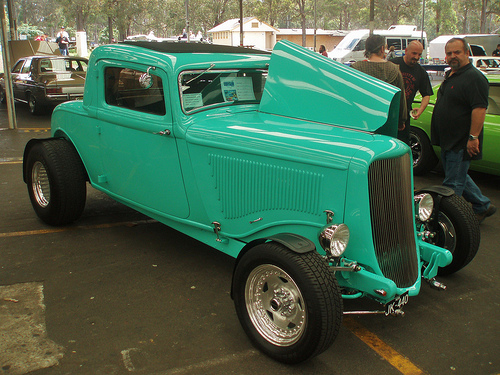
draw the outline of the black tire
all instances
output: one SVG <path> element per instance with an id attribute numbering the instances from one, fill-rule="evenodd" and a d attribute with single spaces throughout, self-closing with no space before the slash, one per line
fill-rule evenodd
<path id="1" fill-rule="evenodd" d="M 6 102 L 6 96 L 5 91 L 4 89 L 0 87 L 0 102 L 1 104 L 5 104 Z"/>
<path id="2" fill-rule="evenodd" d="M 28 101 L 29 110 L 32 115 L 38 115 L 44 113 L 44 109 L 39 103 L 39 102 L 34 94 L 29 94 Z"/>
<path id="3" fill-rule="evenodd" d="M 434 220 L 432 225 L 428 225 L 428 229 L 435 233 L 432 243 L 448 250 L 453 254 L 453 261 L 446 267 L 439 268 L 438 273 L 441 276 L 453 274 L 461 269 L 471 262 L 477 253 L 480 242 L 480 231 L 479 224 L 470 205 L 461 197 L 454 195 L 440 198 L 437 222 Z"/>
<path id="4" fill-rule="evenodd" d="M 25 162 L 26 168 L 26 179 L 29 196 L 33 207 L 36 213 L 45 223 L 55 226 L 69 224 L 80 217 L 84 209 L 86 198 L 86 175 L 83 165 L 77 152 L 69 142 L 63 139 L 53 139 L 42 141 L 34 144 L 27 154 Z"/>
<path id="5" fill-rule="evenodd" d="M 290 364 L 300 363 L 321 353 L 331 345 L 339 332 L 342 316 L 342 301 L 337 281 L 327 264 L 316 251 L 303 254 L 293 252 L 284 246 L 273 241 L 258 245 L 247 252 L 237 264 L 233 279 L 233 294 L 236 311 L 243 328 L 255 346 L 265 354 L 278 361 Z"/>
<path id="6" fill-rule="evenodd" d="M 438 159 L 433 149 L 429 138 L 425 132 L 419 128 L 411 126 L 410 129 L 410 145 L 412 153 L 413 161 L 413 171 L 414 175 L 422 175 L 434 169 L 438 162 Z"/>

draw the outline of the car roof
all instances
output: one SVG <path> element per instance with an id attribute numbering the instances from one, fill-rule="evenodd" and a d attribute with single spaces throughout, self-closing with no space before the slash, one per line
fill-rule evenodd
<path id="1" fill-rule="evenodd" d="M 232 54 L 230 53 L 239 54 L 271 54 L 271 52 L 251 48 L 230 46 L 205 43 L 192 43 L 173 41 L 163 41 L 159 42 L 155 41 L 123 41 L 118 44 L 125 44 L 132 45 L 164 53 L 225 53 Z"/>
<path id="2" fill-rule="evenodd" d="M 34 55 L 32 56 L 26 56 L 19 59 L 18 61 L 20 60 L 33 59 L 31 60 L 50 59 L 66 59 L 77 60 L 88 61 L 88 58 L 76 56 L 72 56 L 52 55 Z"/>

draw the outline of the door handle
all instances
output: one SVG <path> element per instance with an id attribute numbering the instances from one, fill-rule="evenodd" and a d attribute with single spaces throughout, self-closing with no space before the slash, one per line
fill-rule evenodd
<path id="1" fill-rule="evenodd" d="M 171 133 L 172 132 L 168 129 L 165 129 L 165 130 L 157 132 L 155 132 L 152 134 L 159 135 L 163 135 L 161 136 L 165 135 L 169 136 Z"/>

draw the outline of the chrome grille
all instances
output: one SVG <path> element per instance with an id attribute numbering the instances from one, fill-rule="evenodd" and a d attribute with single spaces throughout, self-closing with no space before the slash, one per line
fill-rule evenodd
<path id="1" fill-rule="evenodd" d="M 408 287 L 414 284 L 418 276 L 418 263 L 416 248 L 412 207 L 413 203 L 413 193 L 411 183 L 411 169 L 410 154 L 406 154 L 398 158 L 374 161 L 369 167 L 369 184 L 371 223 L 376 256 L 381 270 L 386 277 L 394 281 L 398 287 Z"/>

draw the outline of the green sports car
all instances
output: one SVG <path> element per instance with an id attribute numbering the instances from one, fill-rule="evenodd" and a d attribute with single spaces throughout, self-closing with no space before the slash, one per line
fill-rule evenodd
<path id="1" fill-rule="evenodd" d="M 496 175 L 500 175 L 500 75 L 486 75 L 490 84 L 489 101 L 484 127 L 483 159 L 471 162 L 470 169 L 477 171 Z M 411 120 L 410 137 L 413 160 L 413 170 L 415 175 L 420 175 L 432 170 L 437 164 L 440 157 L 440 147 L 431 145 L 430 139 L 431 119 L 437 96 L 439 85 L 433 88 L 435 93 L 431 98 L 429 104 L 418 120 Z M 415 103 L 419 103 L 422 97 L 418 96 L 415 99 Z"/>

